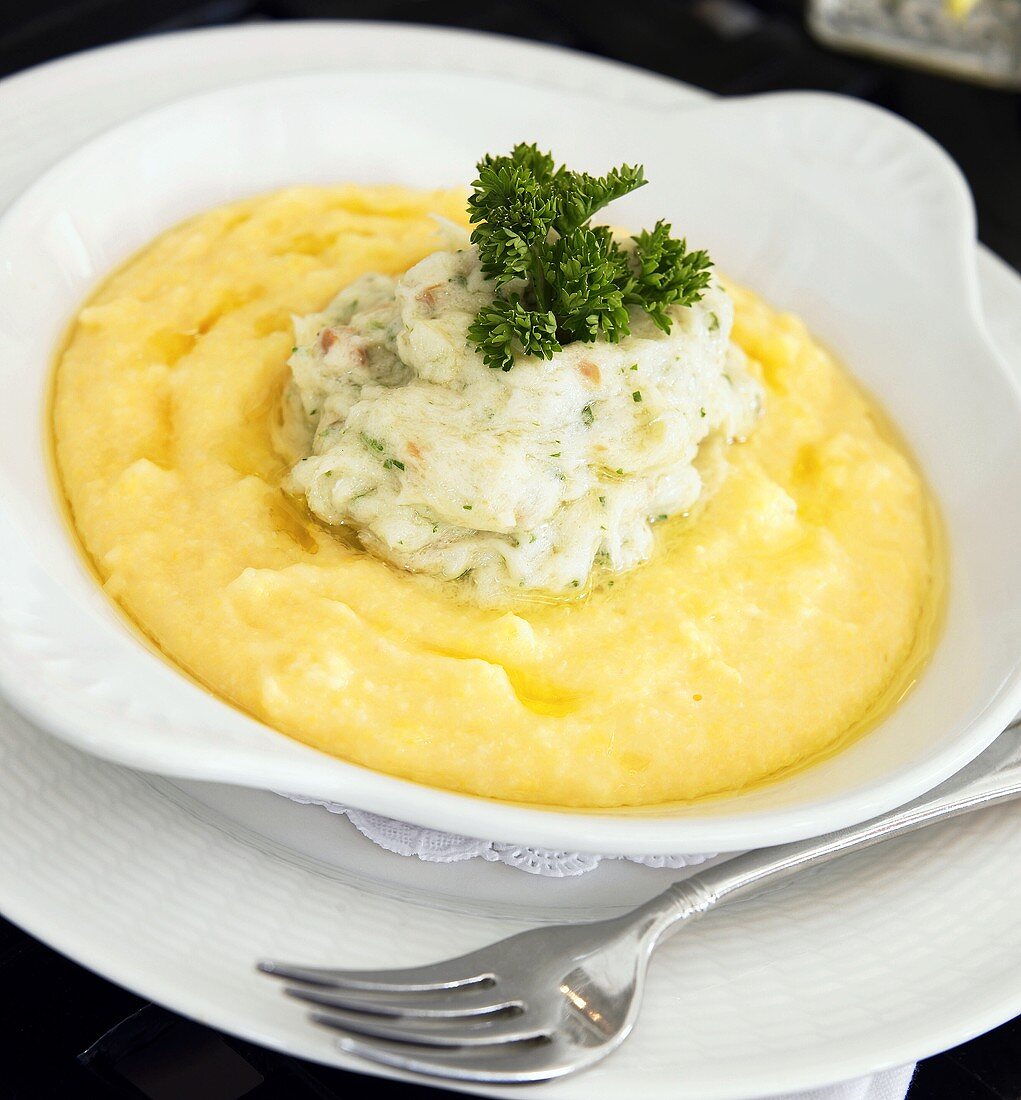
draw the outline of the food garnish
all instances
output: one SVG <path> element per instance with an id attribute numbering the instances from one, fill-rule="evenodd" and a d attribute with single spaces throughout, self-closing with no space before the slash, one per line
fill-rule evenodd
<path id="1" fill-rule="evenodd" d="M 488 366 L 509 371 L 519 353 L 549 360 L 569 343 L 602 340 L 615 343 L 630 333 L 629 307 L 642 308 L 662 331 L 669 334 L 672 322 L 668 307 L 692 305 L 710 283 L 711 260 L 705 251 L 688 251 L 685 240 L 671 237 L 671 226 L 663 221 L 631 238 L 632 247 L 623 246 L 608 227 L 590 225 L 591 218 L 610 203 L 646 185 L 643 166 L 621 165 L 601 177 L 568 169 L 532 144 L 519 143 L 508 156 L 485 156 L 477 165 L 478 174 L 469 203 L 472 242 L 479 250 L 484 275 L 496 284 L 496 299 L 479 311 L 468 333 Z"/>

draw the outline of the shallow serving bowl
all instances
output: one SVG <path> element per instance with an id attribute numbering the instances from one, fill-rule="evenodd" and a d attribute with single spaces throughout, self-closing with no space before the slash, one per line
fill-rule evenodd
<path id="1" fill-rule="evenodd" d="M 961 175 L 942 151 L 915 129 L 884 112 L 840 97 L 787 93 L 681 109 L 638 109 L 502 81 L 431 74 L 352 73 L 282 77 L 207 94 L 148 113 L 91 142 L 46 173 L 0 222 L 0 687 L 45 727 L 80 748 L 141 769 L 325 798 L 448 831 L 540 846 L 612 853 L 674 854 L 765 845 L 834 829 L 903 802 L 941 781 L 983 750 L 1021 705 L 1021 397 L 984 333 L 978 305 L 972 206 Z M 623 201 L 615 215 L 622 223 L 645 224 L 664 214 L 699 247 L 708 247 L 724 272 L 803 318 L 887 408 L 907 437 L 939 501 L 951 546 L 949 602 L 942 638 L 918 685 L 878 728 L 833 758 L 768 787 L 694 805 L 593 812 L 558 811 L 463 796 L 397 779 L 322 754 L 276 732 L 203 691 L 144 645 L 99 588 L 69 537 L 48 470 L 46 401 L 51 363 L 64 328 L 99 280 L 159 232 L 204 208 L 291 183 L 353 180 L 430 187 L 465 185 L 480 151 L 505 149 L 518 140 L 536 140 L 572 164 L 602 170 L 623 160 L 644 162 L 653 184 Z"/>

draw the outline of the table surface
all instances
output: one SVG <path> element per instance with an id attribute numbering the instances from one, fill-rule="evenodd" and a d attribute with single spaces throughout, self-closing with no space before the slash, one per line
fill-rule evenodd
<path id="1" fill-rule="evenodd" d="M 841 91 L 884 105 L 926 129 L 951 153 L 964 171 L 975 195 L 981 240 L 1021 270 L 1021 97 L 833 52 L 814 44 L 803 28 L 803 4 L 795 0 L 700 0 L 690 3 L 633 0 L 615 7 L 610 21 L 584 0 L 385 0 L 375 3 L 316 0 L 36 0 L 0 25 L 0 76 L 80 49 L 159 31 L 254 20 L 298 18 L 370 18 L 466 27 L 561 44 L 661 72 L 721 94 L 740 94 L 790 88 Z M 5 995 L 0 1013 L 0 1053 L 4 1074 L 3 1095 L 16 1099 L 130 1097 L 152 1100 L 260 1100 L 346 1097 L 368 1082 L 354 1074 L 313 1065 L 207 1029 L 150 1003 L 78 966 L 0 919 L 0 967 Z M 1021 1018 L 920 1065 L 908 1100 L 1021 1100 L 1021 1023 Z M 372 1079 L 373 1095 L 420 1100 L 456 1096 L 452 1092 Z"/>

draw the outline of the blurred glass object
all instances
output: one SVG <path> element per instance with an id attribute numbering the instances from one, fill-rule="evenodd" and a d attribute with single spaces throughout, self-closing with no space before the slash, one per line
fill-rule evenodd
<path id="1" fill-rule="evenodd" d="M 809 30 L 822 42 L 837 49 L 863 53 L 926 68 L 955 77 L 1010 88 L 1021 88 L 1021 0 L 811 0 L 808 11 Z"/>

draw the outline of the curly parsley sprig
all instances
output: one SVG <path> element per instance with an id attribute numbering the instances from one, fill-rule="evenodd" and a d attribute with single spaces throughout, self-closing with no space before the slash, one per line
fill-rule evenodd
<path id="1" fill-rule="evenodd" d="M 485 156 L 477 166 L 478 173 L 468 205 L 473 228 L 471 239 L 479 250 L 483 274 L 497 286 L 493 303 L 480 310 L 468 332 L 488 366 L 509 371 L 519 353 L 549 360 L 569 342 L 618 341 L 630 332 L 629 307 L 641 308 L 664 333 L 671 330 L 670 306 L 694 304 L 709 284 L 711 263 L 705 251 L 687 251 L 685 240 L 672 238 L 670 225 L 661 221 L 633 238 L 633 248 L 622 248 L 606 227 L 588 225 L 591 218 L 611 202 L 645 185 L 644 167 L 623 165 L 600 177 L 569 170 L 532 144 L 518 144 L 508 156 Z"/>

